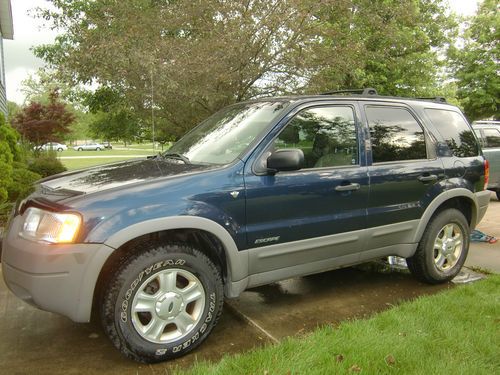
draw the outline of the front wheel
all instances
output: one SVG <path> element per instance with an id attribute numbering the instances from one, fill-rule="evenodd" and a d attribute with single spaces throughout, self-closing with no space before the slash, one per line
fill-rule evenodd
<path id="1" fill-rule="evenodd" d="M 407 259 L 408 267 L 414 276 L 423 281 L 432 284 L 442 283 L 451 280 L 458 274 L 464 263 L 468 253 L 470 232 L 468 223 L 464 215 L 458 209 L 447 209 L 440 212 L 431 219 L 425 231 L 414 255 Z"/>
<path id="2" fill-rule="evenodd" d="M 81 147 L 76 150 L 78 151 L 83 151 L 83 147 L 82 149 Z"/>
<path id="3" fill-rule="evenodd" d="M 101 318 L 104 329 L 116 347 L 125 355 L 133 359 L 147 363 L 159 362 L 186 354 L 205 340 L 217 322 L 222 311 L 223 299 L 223 289 L 221 276 L 217 268 L 207 256 L 196 249 L 185 245 L 172 244 L 163 246 L 155 245 L 146 246 L 145 250 L 132 256 L 117 269 L 102 295 Z"/>

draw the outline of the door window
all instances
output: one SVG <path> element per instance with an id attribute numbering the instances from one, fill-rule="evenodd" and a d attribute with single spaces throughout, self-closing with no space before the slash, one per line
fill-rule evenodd
<path id="1" fill-rule="evenodd" d="M 404 108 L 370 106 L 366 108 L 366 113 L 369 124 L 372 148 L 373 163 L 409 160 L 427 159 L 427 156 L 424 131 L 409 111 Z"/>
<path id="2" fill-rule="evenodd" d="M 500 130 L 496 129 L 483 129 L 484 134 L 486 142 L 486 144 L 485 148 L 493 148 L 500 147 Z"/>
<path id="3" fill-rule="evenodd" d="M 303 110 L 297 114 L 275 140 L 273 145 L 273 149 L 296 148 L 301 149 L 304 154 L 304 168 L 340 167 L 358 164 L 358 145 L 356 128 L 353 109 L 347 106 L 333 106 L 331 107 L 316 107 Z"/>

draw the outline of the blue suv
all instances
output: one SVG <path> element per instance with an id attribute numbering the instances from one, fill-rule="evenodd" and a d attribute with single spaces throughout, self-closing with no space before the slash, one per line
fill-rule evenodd
<path id="1" fill-rule="evenodd" d="M 387 256 L 403 256 L 415 277 L 429 283 L 447 282 L 460 271 L 468 252 L 470 231 L 482 218 L 490 201 L 487 185 L 488 168 L 475 136 L 460 110 L 439 98 L 424 100 L 380 96 L 371 88 L 358 94 L 330 93 L 326 95 L 268 98 L 231 105 L 216 113 L 179 140 L 169 151 L 153 157 L 60 174 L 40 181 L 35 192 L 15 207 L 6 235 L 2 260 L 3 276 L 10 290 L 23 300 L 42 309 L 62 314 L 77 322 L 88 322 L 96 310 L 110 339 L 123 354 L 138 361 L 157 362 L 185 354 L 205 340 L 217 322 L 222 311 L 223 299 L 239 296 L 245 289 L 281 280 L 365 262 Z"/>

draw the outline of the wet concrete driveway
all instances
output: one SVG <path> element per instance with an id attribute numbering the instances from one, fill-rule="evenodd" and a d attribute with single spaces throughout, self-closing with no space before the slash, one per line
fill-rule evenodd
<path id="1" fill-rule="evenodd" d="M 239 299 L 228 301 L 220 322 L 207 341 L 189 355 L 172 362 L 150 366 L 133 362 L 121 356 L 104 335 L 98 324 L 77 324 L 57 315 L 37 310 L 20 301 L 9 292 L 0 276 L 0 374 L 83 374 L 88 373 L 111 374 L 166 374 L 175 366 L 186 367 L 198 360 L 219 360 L 224 354 L 243 352 L 255 347 L 276 342 L 287 336 L 301 335 L 325 324 L 335 324 L 346 319 L 367 316 L 422 294 L 433 294 L 452 285 L 431 286 L 420 283 L 407 274 L 397 272 L 383 273 L 368 265 L 361 268 L 349 268 L 301 278 L 293 279 L 246 291 Z"/>

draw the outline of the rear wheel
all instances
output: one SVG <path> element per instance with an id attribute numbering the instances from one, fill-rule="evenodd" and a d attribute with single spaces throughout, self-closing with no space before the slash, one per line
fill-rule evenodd
<path id="1" fill-rule="evenodd" d="M 76 150 L 79 151 L 83 151 L 83 148 L 80 147 Z"/>
<path id="2" fill-rule="evenodd" d="M 57 150 L 58 152 L 62 152 L 64 150 L 62 148 L 58 148 Z"/>
<path id="3" fill-rule="evenodd" d="M 159 362 L 186 354 L 205 340 L 217 322 L 222 311 L 223 299 L 223 289 L 221 276 L 216 267 L 208 257 L 196 249 L 185 245 L 172 244 L 163 246 L 148 244 L 143 251 L 130 257 L 114 273 L 106 289 L 102 294 L 101 317 L 104 329 L 116 347 L 125 355 L 133 359 L 147 363 Z"/>
<path id="4" fill-rule="evenodd" d="M 414 255 L 406 260 L 410 271 L 419 279 L 428 283 L 435 284 L 449 281 L 457 275 L 464 263 L 468 253 L 470 232 L 468 223 L 464 215 L 459 211 L 455 209 L 447 209 L 438 213 L 429 223 Z"/>

